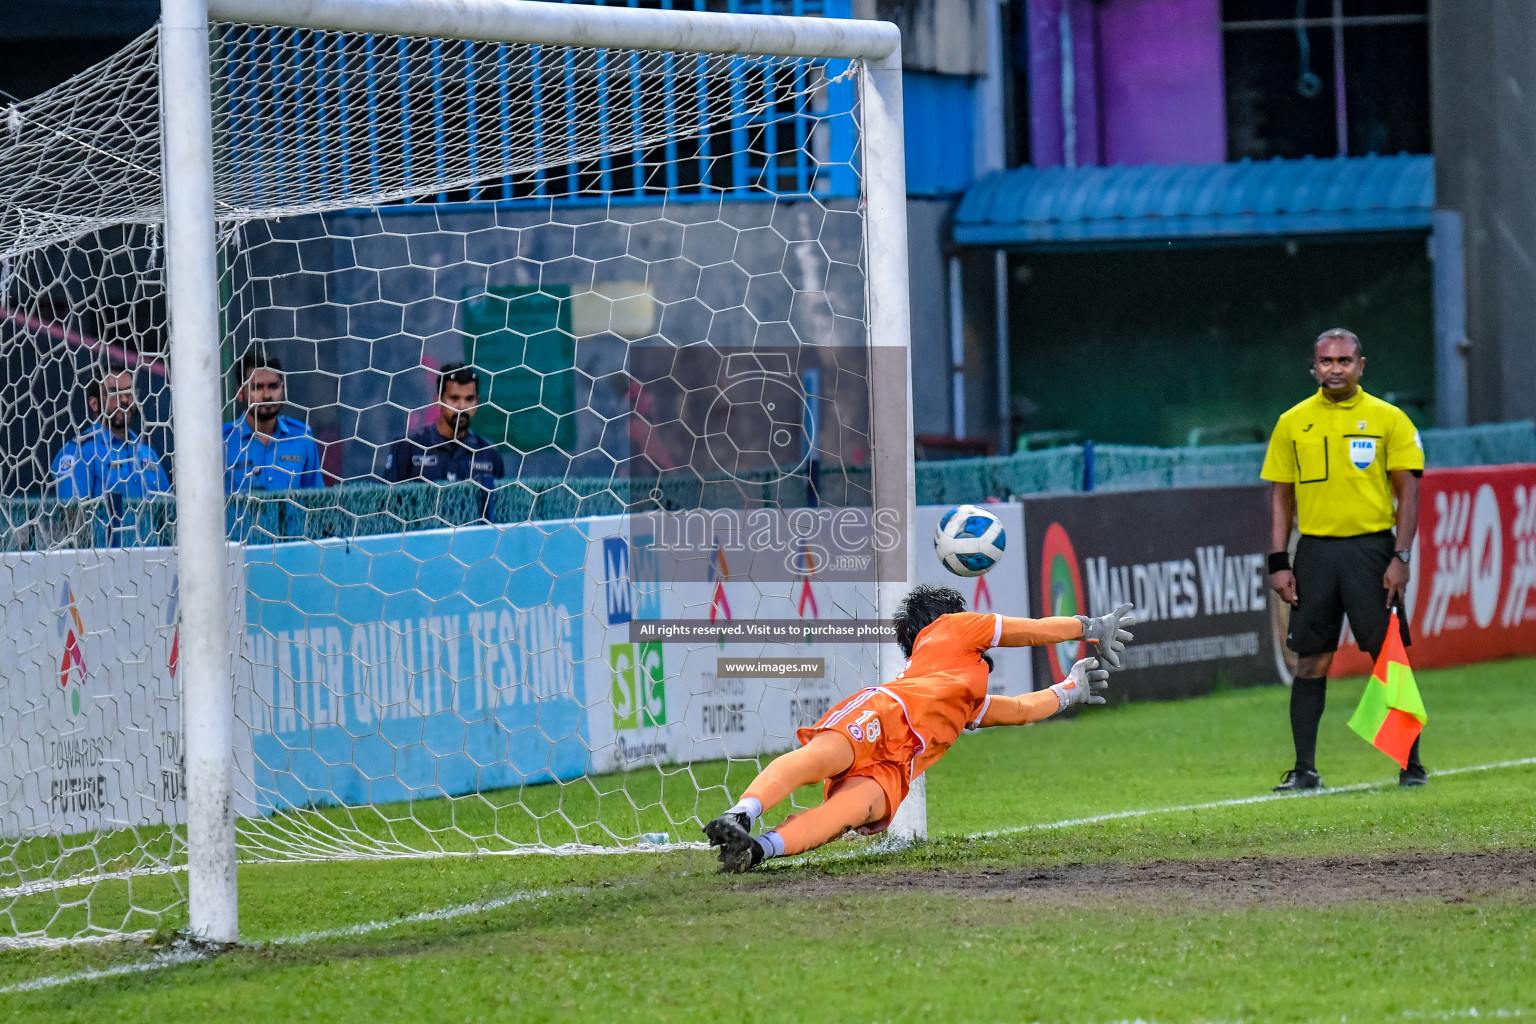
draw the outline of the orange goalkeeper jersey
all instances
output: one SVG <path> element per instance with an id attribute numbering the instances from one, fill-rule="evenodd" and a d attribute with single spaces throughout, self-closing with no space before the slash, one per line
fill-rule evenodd
<path id="1" fill-rule="evenodd" d="M 990 647 L 1051 643 L 1080 637 L 1082 625 L 1072 617 L 1053 617 L 1039 620 L 1008 618 L 1000 615 L 963 612 L 941 616 L 918 634 L 905 670 L 883 688 L 902 703 L 908 723 L 917 736 L 920 748 L 911 773 L 915 777 L 941 756 L 970 724 L 979 723 L 988 705 L 988 669 L 981 654 Z"/>

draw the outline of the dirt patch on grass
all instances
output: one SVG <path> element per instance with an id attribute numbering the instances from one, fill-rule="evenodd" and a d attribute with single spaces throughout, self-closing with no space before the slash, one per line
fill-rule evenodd
<path id="1" fill-rule="evenodd" d="M 1116 863 L 1078 864 L 1052 868 L 1027 867 L 964 871 L 918 871 L 871 875 L 808 877 L 797 872 L 755 882 L 765 890 L 810 897 L 926 891 L 985 898 L 1101 906 L 1107 900 L 1122 900 L 1164 907 L 1235 908 L 1256 905 L 1318 906 L 1363 901 L 1436 899 L 1454 903 L 1490 893 L 1515 891 L 1521 898 L 1536 899 L 1536 850 L 1506 850 L 1447 854 L 1409 853 L 1372 857 L 1250 858 L 1223 860 L 1164 860 L 1135 864 Z"/>

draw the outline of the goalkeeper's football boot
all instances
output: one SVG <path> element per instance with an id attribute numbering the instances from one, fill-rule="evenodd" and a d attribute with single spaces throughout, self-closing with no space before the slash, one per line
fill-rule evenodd
<path id="1" fill-rule="evenodd" d="M 1323 782 L 1319 773 L 1313 769 L 1295 768 L 1287 772 L 1279 785 L 1274 787 L 1274 792 L 1288 792 L 1319 789 L 1323 788 Z"/>
<path id="2" fill-rule="evenodd" d="M 703 830 L 712 847 L 718 847 L 722 873 L 741 873 L 749 870 L 763 860 L 763 851 L 749 833 L 750 821 L 745 813 L 737 812 L 728 812 L 706 824 Z"/>
<path id="3" fill-rule="evenodd" d="M 1411 764 L 1400 771 L 1398 783 L 1400 787 L 1416 787 L 1428 785 L 1429 776 L 1426 768 L 1420 764 Z"/>

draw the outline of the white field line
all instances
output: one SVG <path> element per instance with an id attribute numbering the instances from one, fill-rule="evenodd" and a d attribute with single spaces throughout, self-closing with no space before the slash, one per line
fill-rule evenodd
<path id="1" fill-rule="evenodd" d="M 1258 804 L 1282 800 L 1297 799 L 1384 788 L 1397 785 L 1395 779 L 1382 781 L 1284 793 L 1269 793 L 1247 797 L 1151 809 L 1132 810 L 1093 816 L 972 833 L 964 837 L 968 839 L 991 838 L 1031 831 L 1049 830 L 1152 815 Z M 1457 768 L 1429 771 L 1430 776 L 1446 776 L 1536 764 L 1536 757 L 1525 758 Z"/>
<path id="2" fill-rule="evenodd" d="M 133 974 L 146 973 L 207 959 L 212 954 L 190 947 L 185 949 L 176 949 L 158 954 L 151 960 L 109 968 L 42 977 L 0 988 L 0 995 L 36 991 L 87 981 L 92 981 Z"/>
<path id="3" fill-rule="evenodd" d="M 1507 1009 L 1503 1008 L 1480 1010 L 1476 1007 L 1456 1010 L 1408 1011 L 1383 1019 L 1390 1020 L 1450 1020 L 1496 1018 L 1520 1018 L 1528 1015 L 1519 1008 Z M 1122 1019 L 1106 1022 L 1106 1024 L 1160 1024 L 1155 1018 L 1150 1019 L 1138 1017 L 1131 1019 Z M 1234 1021 L 1228 1021 L 1223 1018 L 1202 1018 L 1200 1024 L 1246 1024 L 1240 1017 Z M 1341 1015 L 1341 1021 L 1347 1024 L 1347 1015 Z M 1032 1024 L 1042 1024 L 1038 1020 Z"/>
<path id="4" fill-rule="evenodd" d="M 1440 1020 L 1496 1018 L 1519 1018 L 1527 1015 L 1521 1008 L 1481 1010 L 1475 1007 L 1471 1007 L 1467 1009 L 1423 1012 L 1405 1011 L 1397 1016 L 1402 1019 L 1417 1019 Z"/>
<path id="5" fill-rule="evenodd" d="M 1507 1009 L 1503 1008 L 1479 1010 L 1476 1006 L 1464 1009 L 1448 1010 L 1414 1011 L 1410 1010 L 1384 1019 L 1391 1020 L 1449 1020 L 1493 1018 L 1500 1019 L 1526 1017 L 1527 1013 L 1519 1008 Z M 1158 1024 L 1155 1018 L 1151 1019 L 1138 1017 L 1133 1019 L 1122 1019 L 1105 1023 L 1107 1024 Z M 1229 1022 L 1221 1018 L 1201 1019 L 1201 1024 L 1244 1024 L 1242 1018 Z M 1347 1015 L 1341 1015 L 1341 1020 L 1347 1024 Z M 1032 1024 L 1042 1024 L 1038 1020 Z"/>
<path id="6" fill-rule="evenodd" d="M 1289 793 L 1268 793 L 1247 797 L 1146 809 L 1139 809 L 969 833 L 958 837 L 966 840 L 995 838 L 1035 831 L 1046 831 L 1156 815 L 1259 804 L 1282 800 L 1301 799 L 1392 787 L 1397 785 L 1396 779 Z M 812 863 L 850 859 L 904 849 L 906 844 L 893 844 L 888 840 L 857 849 L 819 855 L 815 852 L 803 856 L 800 862 Z M 1438 777 L 1495 770 L 1536 764 L 1536 757 L 1519 759 L 1455 768 L 1429 771 L 1430 776 Z"/>
<path id="7" fill-rule="evenodd" d="M 537 901 L 559 895 L 590 891 L 585 887 L 574 887 L 558 891 L 544 890 L 518 891 L 503 897 L 457 905 L 433 911 L 422 912 L 391 920 L 366 922 L 340 928 L 302 933 L 251 944 L 245 948 L 255 949 L 303 945 L 330 939 L 359 936 L 412 924 L 442 921 L 498 909 L 510 905 Z M 160 953 L 150 960 L 132 964 L 44 977 L 0 987 L 0 995 L 41 990 L 82 982 L 154 971 L 209 959 L 217 952 L 188 944 Z"/>
<path id="8" fill-rule="evenodd" d="M 0 952 L 27 949 L 57 949 L 67 947 L 110 943 L 133 942 L 146 940 L 155 934 L 154 930 L 144 929 L 135 931 L 85 935 L 66 938 L 32 937 L 22 938 L 8 938 L 0 937 Z"/>
<path id="9" fill-rule="evenodd" d="M 263 946 L 301 945 L 329 939 L 358 936 L 410 924 L 443 921 L 482 912 L 487 912 L 518 903 L 534 902 L 557 895 L 584 893 L 590 890 L 586 887 L 572 887 L 555 891 L 545 889 L 518 891 L 503 897 L 463 904 L 434 911 L 426 911 L 391 920 L 366 922 L 340 928 L 308 932 L 286 937 L 281 937 L 255 944 L 256 948 Z"/>
<path id="10" fill-rule="evenodd" d="M 457 858 L 535 856 L 612 855 L 710 849 L 708 844 L 701 842 L 679 842 L 675 843 L 649 843 L 624 846 L 605 846 L 572 843 L 554 847 L 523 847 L 511 849 L 454 851 L 381 850 L 373 852 L 341 849 L 335 853 L 322 856 L 292 856 L 240 861 L 240 865 L 308 864 L 376 860 L 428 860 Z M 186 864 L 173 864 L 123 871 L 76 875 L 61 879 L 44 879 L 9 887 L 0 887 L 0 901 L 111 881 L 123 881 L 155 875 L 186 873 Z M 18 940 L 0 938 L 0 950 L 11 948 L 29 948 L 26 944 L 14 945 Z M 76 940 L 45 940 L 30 945 L 68 943 Z"/>

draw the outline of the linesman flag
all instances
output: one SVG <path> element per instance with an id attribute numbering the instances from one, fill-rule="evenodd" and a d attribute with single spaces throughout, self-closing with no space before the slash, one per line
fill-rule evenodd
<path id="1" fill-rule="evenodd" d="M 1350 728 L 1406 769 L 1410 750 L 1427 720 L 1427 713 L 1420 696 L 1401 636 L 1398 613 L 1394 608 L 1388 628 L 1386 639 L 1361 699 L 1348 724 Z"/>

